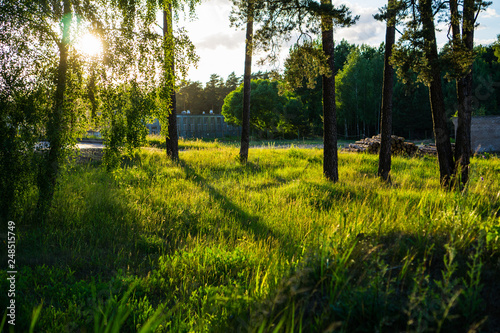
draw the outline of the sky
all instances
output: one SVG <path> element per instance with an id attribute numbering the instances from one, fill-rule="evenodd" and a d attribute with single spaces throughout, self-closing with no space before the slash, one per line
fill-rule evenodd
<path id="1" fill-rule="evenodd" d="M 202 0 L 201 4 L 196 8 L 196 18 L 192 20 L 180 19 L 176 26 L 186 28 L 200 58 L 197 68 L 191 68 L 188 73 L 188 80 L 207 83 L 211 74 L 217 74 L 225 79 L 233 71 L 239 76 L 243 74 L 244 64 L 244 56 L 245 30 L 230 27 L 229 17 L 231 9 L 231 0 Z M 360 44 L 364 43 L 373 46 L 379 46 L 385 39 L 385 24 L 372 18 L 378 12 L 378 8 L 386 4 L 387 0 L 333 0 L 334 5 L 345 4 L 350 8 L 354 15 L 361 15 L 356 25 L 348 28 L 337 28 L 334 33 L 336 42 L 345 39 L 352 44 Z M 493 43 L 500 32 L 500 1 L 494 1 L 492 5 L 485 11 L 481 13 L 478 19 L 479 25 L 476 29 L 475 36 L 475 43 L 484 45 Z M 442 31 L 438 36 L 438 41 L 441 46 L 446 42 L 446 27 L 442 26 Z M 265 70 L 270 68 L 257 66 L 258 55 L 253 58 L 252 71 Z M 288 51 L 290 44 L 282 48 L 283 58 Z"/>

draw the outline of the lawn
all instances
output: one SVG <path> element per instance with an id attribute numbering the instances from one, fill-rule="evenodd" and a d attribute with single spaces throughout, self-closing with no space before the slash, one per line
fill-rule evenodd
<path id="1" fill-rule="evenodd" d="M 108 172 L 97 162 L 71 164 L 61 176 L 48 221 L 41 225 L 33 215 L 35 200 L 26 202 L 26 215 L 16 223 L 17 240 L 16 331 L 28 331 L 32 323 L 36 332 L 135 332 L 139 330 L 163 332 L 300 332 L 468 332 L 495 332 L 500 325 L 500 255 L 500 159 L 482 155 L 472 160 L 470 183 L 465 189 L 448 191 L 440 188 L 437 161 L 434 157 L 393 158 L 392 185 L 383 184 L 376 176 L 378 160 L 376 155 L 339 153 L 339 183 L 326 182 L 322 176 L 322 149 L 251 149 L 248 164 L 239 163 L 237 145 L 220 142 L 182 141 L 179 163 L 169 162 L 163 149 L 145 148 L 122 159 L 121 168 Z M 8 290 L 7 272 L 0 271 L 0 289 Z M 6 293 L 1 293 L 0 304 L 6 309 L 8 300 Z"/>

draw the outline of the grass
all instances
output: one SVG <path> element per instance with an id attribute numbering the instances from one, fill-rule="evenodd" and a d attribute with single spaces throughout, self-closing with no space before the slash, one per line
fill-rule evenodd
<path id="1" fill-rule="evenodd" d="M 62 175 L 48 222 L 41 226 L 29 213 L 34 211 L 34 203 L 26 208 L 27 215 L 16 223 L 17 236 L 16 329 L 27 332 L 33 322 L 36 332 L 101 332 L 110 331 L 205 332 L 238 331 L 275 332 L 474 331 L 494 332 L 500 323 L 498 294 L 500 215 L 500 159 L 493 157 L 472 159 L 471 182 L 463 191 L 444 191 L 439 185 L 436 158 L 393 158 L 392 185 L 382 184 L 376 176 L 377 157 L 364 154 L 339 154 L 340 181 L 333 185 L 322 178 L 322 149 L 251 149 L 248 164 L 238 162 L 238 146 L 221 142 L 181 141 L 180 163 L 173 163 L 166 159 L 164 150 L 144 149 L 122 160 L 122 168 L 107 173 L 97 162 L 73 165 Z M 0 289 L 8 290 L 5 270 L 0 272 Z M 9 299 L 2 292 L 0 304 L 5 307 Z M 39 314 L 36 321 L 31 319 L 37 310 Z"/>
<path id="2" fill-rule="evenodd" d="M 194 149 L 207 149 L 218 148 L 222 146 L 227 147 L 235 147 L 239 148 L 240 144 L 239 139 L 234 137 L 222 137 L 224 138 L 208 139 L 198 139 L 192 140 L 181 138 L 179 140 L 179 150 Z M 320 138 L 311 138 L 300 140 L 288 140 L 282 139 L 270 140 L 250 138 L 250 147 L 259 148 L 263 147 L 268 148 L 289 148 L 289 147 L 305 145 L 312 146 L 322 145 L 324 141 Z M 165 138 L 159 135 L 148 135 L 146 138 L 146 145 L 154 148 L 165 149 Z M 355 141 L 339 140 L 338 144 L 345 147 L 348 143 L 352 143 Z"/>

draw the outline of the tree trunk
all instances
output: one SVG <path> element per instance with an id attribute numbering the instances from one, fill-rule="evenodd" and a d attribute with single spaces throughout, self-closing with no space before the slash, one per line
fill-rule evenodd
<path id="1" fill-rule="evenodd" d="M 246 163 L 248 159 L 250 136 L 250 106 L 251 84 L 251 71 L 253 47 L 253 13 L 250 8 L 249 12 L 246 31 L 245 56 L 245 62 L 243 86 L 243 102 L 242 125 L 240 156 L 240 160 Z"/>
<path id="2" fill-rule="evenodd" d="M 419 7 L 422 23 L 424 42 L 425 56 L 430 67 L 430 75 L 429 92 L 433 123 L 433 127 L 440 171 L 440 181 L 443 186 L 448 186 L 454 173 L 454 161 L 452 152 L 443 96 L 441 77 L 441 69 L 439 63 L 432 6 L 432 0 L 419 0 Z"/>
<path id="3" fill-rule="evenodd" d="M 458 123 L 456 135 L 455 155 L 456 173 L 461 172 L 460 178 L 464 186 L 468 180 L 471 149 L 471 138 L 470 134 L 471 130 L 472 98 L 472 62 L 466 75 L 456 80 L 456 85 L 458 104 Z M 467 51 L 473 51 L 474 27 L 474 0 L 465 0 L 464 4 L 462 30 L 462 36 L 460 36 L 460 25 L 457 0 L 450 0 L 450 9 L 452 18 L 453 48 L 459 47 L 462 43 Z"/>
<path id="4" fill-rule="evenodd" d="M 322 79 L 323 99 L 323 108 L 324 128 L 323 132 L 324 148 L 324 152 L 323 171 L 326 179 L 335 182 L 339 180 L 338 173 L 337 136 L 336 111 L 335 98 L 334 53 L 333 24 L 332 18 L 322 14 L 322 47 L 325 54 L 328 58 L 328 66 L 330 70 L 330 76 L 323 75 Z M 322 4 L 331 5 L 331 0 L 321 0 Z"/>
<path id="5" fill-rule="evenodd" d="M 58 46 L 59 52 L 59 63 L 57 71 L 56 84 L 56 89 L 54 97 L 54 104 L 48 117 L 46 136 L 50 146 L 48 153 L 44 158 L 44 162 L 38 179 L 39 195 L 37 206 L 39 215 L 42 219 L 46 216 L 51 205 L 54 193 L 60 166 L 61 158 L 63 154 L 64 142 L 64 137 L 68 130 L 67 120 L 65 116 L 65 106 L 64 106 L 66 86 L 66 79 L 68 67 L 68 54 L 70 38 L 71 14 L 71 10 L 69 0 L 63 1 L 62 38 Z"/>
<path id="6" fill-rule="evenodd" d="M 170 96 L 170 111 L 167 118 L 168 128 L 168 135 L 166 138 L 166 151 L 168 157 L 175 161 L 179 160 L 178 149 L 178 143 L 176 101 L 176 96 L 174 88 L 175 86 L 175 56 L 173 50 L 173 31 L 172 8 L 171 3 L 166 10 L 163 11 L 163 25 L 164 43 L 167 43 L 167 39 L 171 42 L 169 43 L 170 50 L 165 49 L 166 65 L 164 69 L 166 71 L 165 76 L 168 78 L 164 84 L 171 84 L 172 88 Z M 171 59 L 167 59 L 168 56 Z"/>
<path id="7" fill-rule="evenodd" d="M 379 157 L 378 176 L 384 180 L 390 182 L 391 158 L 391 143 L 392 121 L 392 102 L 393 96 L 394 70 L 390 63 L 390 59 L 392 55 L 392 49 L 395 42 L 395 15 L 394 10 L 395 0 L 388 0 L 388 13 L 386 29 L 386 37 L 384 61 L 383 88 L 382 95 L 381 118 L 380 122 L 381 134 L 381 143 Z"/>

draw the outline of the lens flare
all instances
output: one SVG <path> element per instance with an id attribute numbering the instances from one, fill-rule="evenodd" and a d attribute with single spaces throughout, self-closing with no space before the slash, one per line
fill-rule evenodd
<path id="1" fill-rule="evenodd" d="M 101 40 L 95 36 L 89 33 L 88 33 L 81 36 L 76 42 L 75 47 L 77 50 L 85 55 L 92 57 L 97 56 L 102 53 L 103 49 Z"/>

